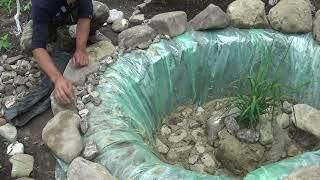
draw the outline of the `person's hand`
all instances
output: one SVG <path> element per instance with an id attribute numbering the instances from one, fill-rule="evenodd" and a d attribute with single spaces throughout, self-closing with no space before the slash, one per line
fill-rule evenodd
<path id="1" fill-rule="evenodd" d="M 74 66 L 78 67 L 85 66 L 89 64 L 89 58 L 87 53 L 86 50 L 76 50 L 72 59 L 72 61 L 74 65 Z"/>
<path id="2" fill-rule="evenodd" d="M 55 85 L 54 94 L 57 101 L 61 104 L 70 104 L 73 99 L 73 92 L 72 83 L 64 78 L 65 77 L 61 76 L 55 81 Z"/>

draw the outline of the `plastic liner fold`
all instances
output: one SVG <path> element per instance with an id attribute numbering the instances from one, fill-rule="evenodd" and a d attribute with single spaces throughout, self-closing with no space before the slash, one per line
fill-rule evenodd
<path id="1" fill-rule="evenodd" d="M 99 107 L 90 106 L 89 124 L 90 128 L 83 141 L 95 140 L 101 152 L 94 161 L 104 165 L 115 176 L 120 179 L 137 179 L 141 180 L 160 179 L 228 179 L 233 177 L 213 176 L 193 172 L 161 162 L 152 151 L 150 147 L 154 140 L 155 132 L 164 117 L 174 110 L 179 105 L 194 103 L 200 105 L 209 100 L 233 94 L 230 84 L 246 73 L 266 55 L 267 48 L 272 47 L 275 62 L 280 67 L 282 82 L 290 86 L 295 87 L 306 82 L 312 82 L 300 89 L 294 100 L 303 103 L 307 103 L 316 107 L 320 108 L 320 88 L 318 80 L 320 79 L 320 48 L 313 40 L 311 34 L 291 35 L 286 35 L 270 30 L 255 29 L 249 30 L 230 29 L 202 32 L 190 32 L 168 41 L 164 40 L 159 43 L 152 45 L 147 51 L 139 50 L 123 55 L 104 73 L 97 89 L 103 101 Z M 248 174 L 244 179 L 280 179 L 299 167 L 311 165 L 320 164 L 319 152 L 310 152 L 302 155 L 260 168 Z M 65 179 L 66 164 L 58 160 L 56 179 Z M 282 64 L 283 56 L 288 48 L 288 53 Z"/>

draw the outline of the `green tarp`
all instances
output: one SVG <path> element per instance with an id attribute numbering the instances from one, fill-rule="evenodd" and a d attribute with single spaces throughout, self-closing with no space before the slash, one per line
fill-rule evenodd
<path id="1" fill-rule="evenodd" d="M 162 179 L 229 179 L 225 177 L 212 176 L 189 171 L 161 162 L 151 150 L 150 145 L 153 143 L 155 132 L 161 123 L 162 118 L 174 111 L 177 106 L 183 104 L 201 104 L 208 100 L 232 94 L 230 83 L 248 72 L 252 66 L 264 57 L 268 47 L 272 47 L 275 62 L 280 62 L 288 48 L 288 53 L 285 63 L 280 64 L 282 80 L 284 83 L 294 87 L 307 81 L 312 83 L 300 90 L 296 97 L 297 102 L 307 103 L 316 107 L 320 108 L 320 85 L 316 81 L 320 79 L 320 47 L 313 41 L 311 34 L 291 35 L 286 35 L 270 30 L 253 29 L 249 30 L 230 29 L 202 32 L 190 32 L 168 41 L 164 40 L 151 46 L 148 50 L 139 50 L 123 55 L 104 73 L 97 89 L 103 101 L 99 107 L 90 106 L 89 122 L 90 128 L 83 141 L 95 140 L 101 152 L 94 161 L 106 166 L 112 174 L 120 179 L 137 179 L 141 180 Z M 320 152 L 311 152 L 297 157 L 263 167 L 247 175 L 246 179 L 280 179 L 301 166 L 320 164 Z M 57 179 L 64 179 L 66 167 L 60 160 L 56 172 Z"/>

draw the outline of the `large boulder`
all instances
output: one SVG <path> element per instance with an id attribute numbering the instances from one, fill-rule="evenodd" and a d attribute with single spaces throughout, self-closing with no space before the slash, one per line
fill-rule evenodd
<path id="1" fill-rule="evenodd" d="M 155 39 L 156 35 L 156 32 L 152 28 L 147 25 L 138 25 L 140 26 L 135 26 L 126 30 L 125 30 L 118 35 L 119 45 L 128 48 L 137 48 L 135 47 L 141 48 L 143 49 L 148 47 L 151 43 L 154 37 Z"/>
<path id="2" fill-rule="evenodd" d="M 226 167 L 234 173 L 239 175 L 243 175 L 243 173 L 248 172 L 255 169 L 259 164 L 262 159 L 263 159 L 265 150 L 264 147 L 259 144 L 253 144 L 241 143 L 238 139 L 231 135 L 225 130 L 221 130 L 223 131 L 219 132 L 220 143 L 215 154 L 216 158 Z"/>
<path id="3" fill-rule="evenodd" d="M 320 111 L 306 104 L 297 104 L 294 106 L 295 114 L 295 119 L 292 120 L 295 125 L 299 128 L 312 134 L 319 138 L 320 138 Z"/>
<path id="4" fill-rule="evenodd" d="M 312 17 L 310 5 L 310 1 L 308 0 L 281 0 L 280 2 L 269 11 L 268 17 L 271 27 L 276 30 L 289 33 L 306 32 L 310 32 L 312 29 Z"/>
<path id="5" fill-rule="evenodd" d="M 51 150 L 57 157 L 68 163 L 69 163 L 76 157 L 80 154 L 83 147 L 81 136 L 79 130 L 78 131 L 80 121 L 80 117 L 72 111 L 62 111 L 55 115 L 53 119 L 50 120 L 44 128 L 42 132 L 42 138 L 44 142 Z"/>
<path id="6" fill-rule="evenodd" d="M 268 21 L 265 12 L 265 4 L 260 0 L 236 0 L 229 5 L 227 10 L 227 14 L 229 15 L 231 19 L 231 23 L 234 27 L 243 28 L 259 28 L 268 26 Z"/>
<path id="7" fill-rule="evenodd" d="M 228 15 L 219 7 L 212 4 L 209 5 L 209 6 L 193 18 L 189 23 L 189 28 L 195 30 L 200 30 L 217 29 L 226 28 L 230 23 L 230 19 Z"/>
<path id="8" fill-rule="evenodd" d="M 111 42 L 107 41 L 101 41 L 92 45 L 87 48 L 87 52 L 89 56 L 89 63 L 87 66 L 79 68 L 80 67 L 75 67 L 72 63 L 72 61 L 69 62 L 64 72 L 64 77 L 69 80 L 75 85 L 82 85 L 85 83 L 86 77 L 90 74 L 98 71 L 100 66 L 99 61 L 100 60 L 105 57 L 110 56 L 112 55 L 115 50 L 115 48 Z"/>
<path id="9" fill-rule="evenodd" d="M 172 37 L 174 37 L 184 33 L 186 31 L 187 23 L 187 15 L 185 12 L 181 11 L 176 11 L 174 12 L 170 12 L 159 14 L 153 17 L 150 21 L 149 25 L 154 29 L 160 34 L 168 35 Z"/>
<path id="10" fill-rule="evenodd" d="M 25 154 L 18 154 L 13 156 L 9 159 L 9 160 L 12 165 L 11 176 L 16 178 L 23 177 L 28 177 L 33 170 L 34 160 L 34 159 L 31 155 Z"/>
<path id="11" fill-rule="evenodd" d="M 77 157 L 77 158 L 73 160 L 69 167 L 69 169 L 67 175 L 67 180 L 115 180 L 115 179 L 108 171 L 105 167 L 99 164 L 91 162 L 82 158 L 83 157 Z"/>
<path id="12" fill-rule="evenodd" d="M 319 43 L 320 43 L 320 10 L 316 13 L 313 23 L 313 36 L 315 40 Z"/>

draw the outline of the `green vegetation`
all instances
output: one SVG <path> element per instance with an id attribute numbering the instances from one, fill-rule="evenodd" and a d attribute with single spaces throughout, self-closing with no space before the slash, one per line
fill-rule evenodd
<path id="1" fill-rule="evenodd" d="M 4 34 L 6 35 L 0 36 L 0 52 L 2 49 L 6 49 L 7 50 L 11 48 L 11 43 L 10 43 L 8 38 L 8 34 Z"/>
<path id="2" fill-rule="evenodd" d="M 11 0 L 0 0 L 0 8 L 2 8 L 8 11 L 9 15 L 11 15 L 13 9 L 13 5 L 14 3 L 13 2 L 15 1 Z"/>
<path id="3" fill-rule="evenodd" d="M 239 122 L 245 125 L 250 128 L 254 128 L 258 124 L 260 115 L 268 113 L 273 113 L 274 107 L 278 104 L 283 100 L 289 97 L 291 89 L 285 85 L 280 82 L 279 67 L 274 67 L 272 48 L 268 48 L 264 59 L 259 62 L 257 66 L 255 72 L 253 67 L 249 74 L 243 78 L 241 78 L 233 83 L 234 87 L 237 91 L 236 99 L 233 102 L 241 111 Z M 280 66 L 287 56 L 287 51 L 284 57 L 278 66 Z"/>
<path id="4" fill-rule="evenodd" d="M 22 12 L 26 12 L 31 10 L 32 5 L 31 1 L 27 1 L 29 2 L 22 7 Z"/>

